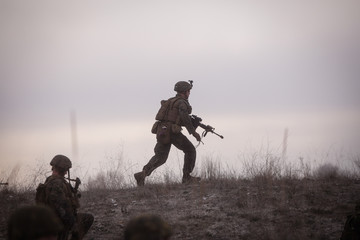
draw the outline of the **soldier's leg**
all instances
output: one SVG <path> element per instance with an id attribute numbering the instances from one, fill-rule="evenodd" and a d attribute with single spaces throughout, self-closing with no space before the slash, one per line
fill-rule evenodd
<path id="1" fill-rule="evenodd" d="M 77 216 L 77 220 L 75 229 L 73 230 L 71 240 L 79 240 L 83 239 L 83 238 L 93 224 L 94 218 L 92 214 L 84 213 L 78 213 Z"/>
<path id="2" fill-rule="evenodd" d="M 172 142 L 176 147 L 184 152 L 184 160 L 183 175 L 183 179 L 186 178 L 191 178 L 190 174 L 193 170 L 195 166 L 196 156 L 196 150 L 194 146 L 186 136 L 185 136 L 181 133 L 180 133 L 173 136 Z"/>
<path id="3" fill-rule="evenodd" d="M 155 154 L 143 168 L 143 170 L 146 176 L 148 176 L 158 167 L 165 163 L 168 157 L 170 151 L 171 145 L 171 143 L 167 144 L 165 144 L 157 143 L 154 149 Z"/>
<path id="4" fill-rule="evenodd" d="M 138 186 L 143 186 L 145 182 L 145 177 L 150 175 L 155 169 L 165 163 L 168 157 L 170 151 L 171 145 L 171 143 L 167 144 L 165 144 L 157 143 L 154 149 L 155 154 L 143 168 L 143 171 L 134 174 L 134 176 L 136 180 Z"/>

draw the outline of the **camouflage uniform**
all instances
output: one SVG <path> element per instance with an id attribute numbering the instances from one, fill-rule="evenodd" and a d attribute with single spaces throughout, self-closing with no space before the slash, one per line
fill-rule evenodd
<path id="1" fill-rule="evenodd" d="M 46 205 L 47 205 L 54 210 L 56 214 L 64 225 L 64 229 L 59 236 L 59 239 L 68 239 L 71 232 L 71 239 L 82 239 L 87 232 L 91 226 L 94 220 L 93 215 L 85 213 L 77 213 L 77 209 L 80 207 L 79 200 L 73 190 L 72 186 L 66 181 L 64 177 L 52 174 L 54 175 L 47 178 L 45 182 L 46 190 Z"/>
<path id="2" fill-rule="evenodd" d="M 134 175 L 138 185 L 140 186 L 144 184 L 145 176 L 149 176 L 154 170 L 166 162 L 171 148 L 172 143 L 176 147 L 184 152 L 183 181 L 183 183 L 196 179 L 195 181 L 199 181 L 201 179 L 192 177 L 190 175 L 194 168 L 196 159 L 196 150 L 194 146 L 186 136 L 181 133 L 181 126 L 184 126 L 190 134 L 196 136 L 200 139 L 200 137 L 192 124 L 190 116 L 192 109 L 187 99 L 178 91 L 178 94 L 174 97 L 169 99 L 171 106 L 164 119 L 158 119 L 158 114 L 156 118 L 162 123 L 166 123 L 170 129 L 175 126 L 177 126 L 179 130 L 175 132 L 171 129 L 170 133 L 170 137 L 169 141 L 164 143 L 158 140 L 154 150 L 155 154 L 143 168 L 143 171 Z M 190 90 L 192 85 L 188 88 L 185 81 L 185 89 Z M 175 91 L 177 91 L 177 85 L 175 85 Z M 184 82 L 177 82 L 180 83 L 184 84 Z"/>

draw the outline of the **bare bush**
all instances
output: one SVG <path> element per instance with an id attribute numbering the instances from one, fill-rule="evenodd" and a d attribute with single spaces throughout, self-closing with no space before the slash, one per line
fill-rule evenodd
<path id="1" fill-rule="evenodd" d="M 113 190 L 122 188 L 126 185 L 125 178 L 125 174 L 127 171 L 123 159 L 123 153 L 121 152 L 117 157 L 113 158 L 108 158 L 108 160 L 100 163 L 100 171 L 93 176 L 89 176 L 88 182 L 85 186 L 88 190 L 107 189 Z"/>
<path id="2" fill-rule="evenodd" d="M 206 157 L 202 164 L 201 173 L 202 178 L 210 180 L 213 180 L 221 178 L 222 172 L 221 165 L 219 161 L 215 161 L 210 157 Z"/>
<path id="3" fill-rule="evenodd" d="M 300 176 L 304 178 L 310 178 L 311 176 L 311 168 L 310 164 L 305 162 L 303 157 L 299 157 L 300 162 L 300 166 L 299 173 L 300 171 Z"/>
<path id="4" fill-rule="evenodd" d="M 30 169 L 26 176 L 26 182 L 28 183 L 24 184 L 24 186 L 25 189 L 34 190 L 40 182 L 44 182 L 46 178 L 48 173 L 51 173 L 51 171 L 48 164 L 46 164 L 42 161 L 39 160 L 34 167 L 28 168 Z"/>
<path id="5" fill-rule="evenodd" d="M 339 178 L 339 169 L 338 167 L 333 165 L 334 164 L 326 163 L 322 165 L 321 165 L 315 170 L 314 175 L 315 178 L 323 180 L 332 180 L 337 178 L 338 176 Z"/>
<path id="6" fill-rule="evenodd" d="M 224 164 L 218 159 L 213 160 L 212 156 L 208 156 L 201 162 L 200 171 L 200 175 L 202 179 L 205 179 L 211 181 L 219 181 L 217 182 L 229 181 L 238 180 L 239 176 L 238 172 L 232 167 L 228 165 Z M 195 171 L 194 174 L 196 175 Z"/>
<path id="7" fill-rule="evenodd" d="M 163 178 L 164 178 L 164 183 L 168 185 L 177 182 L 177 178 L 175 177 L 176 175 L 174 171 L 168 168 L 165 169 L 167 170 L 165 170 Z"/>
<path id="8" fill-rule="evenodd" d="M 356 158 L 355 156 L 353 162 L 357 169 L 358 174 L 360 174 L 360 156 L 356 156 Z"/>
<path id="9" fill-rule="evenodd" d="M 1 178 L 1 182 L 5 183 L 7 183 L 3 185 L 3 189 L 4 189 L 16 192 L 20 189 L 21 185 L 21 183 L 19 179 L 19 174 L 21 167 L 21 165 L 20 164 L 16 164 L 12 169 L 8 176 L 5 175 L 5 176 Z"/>
<path id="10" fill-rule="evenodd" d="M 270 153 L 267 153 L 264 155 L 258 153 L 254 153 L 251 157 L 247 159 L 245 157 L 242 161 L 243 165 L 244 176 L 252 179 L 254 178 L 261 179 L 265 179 L 269 180 L 274 179 L 281 177 L 281 173 L 282 169 L 281 164 L 281 158 L 274 155 Z"/>

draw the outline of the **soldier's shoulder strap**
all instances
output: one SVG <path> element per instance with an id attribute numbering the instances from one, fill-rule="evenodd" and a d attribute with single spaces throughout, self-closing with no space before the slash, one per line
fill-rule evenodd
<path id="1" fill-rule="evenodd" d="M 184 99 L 178 96 L 174 96 L 176 97 L 173 97 L 169 99 L 168 98 L 169 104 L 169 109 L 172 109 L 173 108 L 175 103 L 182 99 Z"/>

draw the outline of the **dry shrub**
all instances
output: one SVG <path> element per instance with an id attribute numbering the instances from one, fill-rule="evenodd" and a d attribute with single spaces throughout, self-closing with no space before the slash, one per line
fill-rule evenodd
<path id="1" fill-rule="evenodd" d="M 214 180 L 218 179 L 222 177 L 222 172 L 221 165 L 219 161 L 215 161 L 210 157 L 206 157 L 202 164 L 201 173 L 202 178 L 210 180 Z"/>
<path id="2" fill-rule="evenodd" d="M 12 169 L 10 173 L 6 176 L 1 178 L 1 182 L 5 184 L 3 185 L 2 186 L 2 190 L 18 192 L 21 187 L 21 182 L 19 179 L 19 174 L 21 167 L 21 165 L 20 164 L 16 164 Z"/>
<path id="3" fill-rule="evenodd" d="M 355 166 L 356 166 L 358 174 L 360 174 L 360 156 L 355 156 L 353 161 Z"/>
<path id="4" fill-rule="evenodd" d="M 44 161 L 38 160 L 35 165 L 36 166 L 31 166 L 29 169 L 29 171 L 26 177 L 28 183 L 24 185 L 24 187 L 30 190 L 35 190 L 39 183 L 40 183 L 44 182 L 48 175 L 52 173 L 51 172 L 50 166 L 48 163 L 44 163 Z"/>
<path id="5" fill-rule="evenodd" d="M 217 159 L 215 161 L 211 156 L 207 156 L 202 162 L 200 169 L 200 175 L 203 180 L 206 180 L 216 182 L 220 184 L 222 184 L 228 182 L 234 183 L 233 182 L 238 180 L 239 178 L 239 174 L 231 167 L 227 165 L 224 166 L 221 161 Z M 196 173 L 193 174 L 196 175 Z"/>
<path id="6" fill-rule="evenodd" d="M 311 167 L 310 163 L 307 163 L 304 161 L 304 157 L 299 157 L 300 165 L 300 167 L 299 172 L 301 177 L 304 178 L 308 179 L 311 178 Z"/>
<path id="7" fill-rule="evenodd" d="M 339 177 L 339 169 L 338 167 L 334 165 L 329 163 L 325 163 L 325 164 L 319 166 L 314 172 L 314 177 L 321 180 L 333 180 Z"/>
<path id="8" fill-rule="evenodd" d="M 127 170 L 124 165 L 123 156 L 122 152 L 115 158 L 108 158 L 108 160 L 100 163 L 100 172 L 96 173 L 95 176 L 90 176 L 86 185 L 85 186 L 87 190 L 93 190 L 106 189 L 113 190 L 122 188 L 126 185 L 125 176 Z"/>
<path id="9" fill-rule="evenodd" d="M 174 171 L 168 168 L 166 168 L 164 172 L 163 178 L 164 180 L 165 185 L 170 185 L 174 183 L 178 182 L 178 180 Z"/>
<path id="10" fill-rule="evenodd" d="M 281 158 L 274 155 L 270 153 L 262 154 L 258 153 L 254 153 L 249 159 L 244 158 L 242 162 L 243 164 L 243 169 L 245 177 L 252 179 L 256 179 L 260 181 L 265 181 L 277 179 L 281 177 L 282 167 L 281 162 Z"/>
<path id="11" fill-rule="evenodd" d="M 29 192 L 33 192 L 36 188 L 40 182 L 44 182 L 46 178 L 48 173 L 51 172 L 49 165 L 45 164 L 42 160 L 38 159 L 34 164 L 30 164 L 24 165 L 16 164 L 8 174 L 6 171 L 1 172 L 0 182 L 4 183 L 8 183 L 8 185 L 2 188 L 18 193 Z"/>

